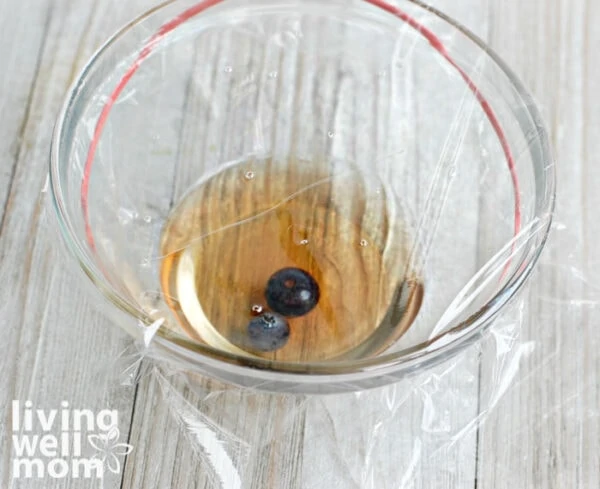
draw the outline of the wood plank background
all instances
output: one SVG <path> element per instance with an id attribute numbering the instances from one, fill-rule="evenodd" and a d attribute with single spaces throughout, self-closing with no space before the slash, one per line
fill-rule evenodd
<path id="1" fill-rule="evenodd" d="M 119 411 L 121 438 L 134 446 L 119 475 L 106 476 L 103 488 L 361 488 L 472 488 L 483 489 L 526 488 L 594 489 L 600 486 L 600 364 L 599 357 L 600 249 L 593 244 L 599 235 L 600 171 L 595 159 L 600 151 L 600 67 L 600 4 L 595 0 L 438 0 L 431 2 L 473 30 L 499 52 L 531 90 L 547 122 L 559 165 L 558 211 L 550 245 L 526 294 L 526 305 L 515 305 L 506 319 L 523 316 L 521 335 L 511 362 L 503 371 L 507 385 L 491 410 L 486 382 L 495 378 L 498 363 L 487 360 L 484 352 L 472 351 L 450 374 L 443 371 L 415 396 L 415 385 L 406 383 L 369 394 L 317 399 L 247 395 L 212 383 L 193 390 L 184 378 L 155 372 L 123 386 L 122 366 L 134 360 L 126 356 L 130 339 L 97 312 L 92 299 L 68 265 L 44 195 L 51 129 L 67 88 L 90 55 L 119 25 L 155 4 L 157 0 L 5 0 L 0 3 L 0 172 L 0 354 L 0 488 L 91 488 L 90 481 L 12 478 L 11 400 L 31 400 L 36 408 L 55 409 L 64 399 L 75 407 L 99 410 L 111 407 Z M 208 468 L 207 454 L 195 449 L 199 426 L 217 418 L 225 451 L 246 468 L 238 483 L 235 475 Z M 459 433 L 454 443 L 439 442 L 449 432 Z M 478 429 L 468 423 L 479 415 L 486 420 Z M 369 431 L 351 427 L 377 419 Z M 502 348 L 502 334 L 497 335 L 495 349 Z"/>

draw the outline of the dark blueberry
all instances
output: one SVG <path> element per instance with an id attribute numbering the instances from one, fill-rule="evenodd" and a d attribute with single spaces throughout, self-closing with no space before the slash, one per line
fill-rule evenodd
<path id="1" fill-rule="evenodd" d="M 296 317 L 305 315 L 309 312 L 317 305 L 320 295 L 319 286 L 312 276 L 303 270 L 296 268 L 284 268 L 272 275 L 267 284 L 265 292 L 265 298 L 270 308 L 274 311 L 288 317 Z"/>
<path id="2" fill-rule="evenodd" d="M 286 319 L 277 313 L 266 312 L 250 321 L 248 325 L 248 334 L 250 343 L 256 350 L 268 352 L 280 349 L 287 343 L 290 333 L 289 325 Z"/>

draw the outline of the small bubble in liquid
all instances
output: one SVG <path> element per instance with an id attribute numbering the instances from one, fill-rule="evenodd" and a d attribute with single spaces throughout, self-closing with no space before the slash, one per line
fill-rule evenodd
<path id="1" fill-rule="evenodd" d="M 224 71 L 227 73 L 231 73 L 233 71 L 233 67 L 229 65 L 228 65 L 224 67 Z"/>
<path id="2" fill-rule="evenodd" d="M 327 134 L 329 138 L 333 138 L 335 134 L 333 131 L 329 131 Z"/>
<path id="3" fill-rule="evenodd" d="M 146 216 L 143 218 L 144 222 L 149 223 L 153 222 L 152 221 L 152 217 L 150 216 Z"/>
<path id="4" fill-rule="evenodd" d="M 273 79 L 277 78 L 278 74 L 278 72 L 277 71 L 274 71 L 270 72 L 268 76 Z"/>
<path id="5" fill-rule="evenodd" d="M 251 310 L 253 314 L 258 315 L 262 314 L 263 310 L 263 308 L 262 306 L 258 304 L 254 304 L 253 306 L 252 304 Z"/>
<path id="6" fill-rule="evenodd" d="M 309 242 L 308 239 L 302 239 L 300 242 L 301 245 L 308 245 Z"/>
<path id="7" fill-rule="evenodd" d="M 369 243 L 368 242 L 366 239 L 361 239 L 360 244 L 361 247 L 367 247 Z"/>
<path id="8" fill-rule="evenodd" d="M 244 176 L 245 179 L 247 180 L 251 180 L 255 177 L 255 173 L 252 171 L 247 171 Z"/>

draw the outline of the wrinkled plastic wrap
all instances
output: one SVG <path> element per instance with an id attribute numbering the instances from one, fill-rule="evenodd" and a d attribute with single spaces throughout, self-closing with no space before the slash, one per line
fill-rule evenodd
<path id="1" fill-rule="evenodd" d="M 401 381 L 379 388 L 342 394 L 314 395 L 272 393 L 236 386 L 197 376 L 150 353 L 143 343 L 131 347 L 114 365 L 113 375 L 125 386 L 146 380 L 159 386 L 159 398 L 176 421 L 180 431 L 165 435 L 167 439 L 184 435 L 186 449 L 193 453 L 199 478 L 208 480 L 208 487 L 228 489 L 263 487 L 301 487 L 307 489 L 328 487 L 372 489 L 427 487 L 471 487 L 461 484 L 472 480 L 477 449 L 476 437 L 507 391 L 515 388 L 515 380 L 524 364 L 530 363 L 539 342 L 524 337 L 522 331 L 527 311 L 524 300 L 512 304 L 481 339 L 455 357 L 433 368 Z M 547 359 L 536 358 L 534 368 L 540 368 Z"/>
<path id="2" fill-rule="evenodd" d="M 534 353 L 537 343 L 522 336 L 528 301 L 512 299 L 532 269 L 546 237 L 552 214 L 552 163 L 543 126 L 532 103 L 508 71 L 456 27 L 417 3 L 405 0 L 394 6 L 377 2 L 282 3 L 296 6 L 295 15 L 279 15 L 276 3 L 178 1 L 147 18 L 108 47 L 75 90 L 75 102 L 66 117 L 72 126 L 64 146 L 75 175 L 62 181 L 74 209 L 71 230 L 80 240 L 73 246 L 87 249 L 85 269 L 115 306 L 108 310 L 138 341 L 116 364 L 122 383 L 135 383 L 148 376 L 159 385 L 163 398 L 213 487 L 232 489 L 251 487 L 362 488 L 460 487 L 461 478 L 473 476 L 479 429 L 512 385 L 520 365 Z M 190 339 L 178 328 L 160 286 L 161 236 L 173 207 L 196 181 L 249 158 L 287 161 L 290 152 L 297 158 L 330 162 L 331 199 L 350 203 L 357 195 L 344 179 L 349 171 L 361 182 L 366 201 L 363 222 L 384 252 L 385 268 L 403 268 L 404 284 L 416 277 L 424 283 L 423 301 L 415 320 L 394 344 L 373 356 L 374 363 L 344 376 L 325 375 L 315 384 L 290 374 L 278 379 L 277 365 L 251 357 L 251 369 L 210 355 L 199 361 L 181 353 Z M 389 222 L 404 224 L 396 235 L 409 236 L 410 246 L 402 254 L 390 244 L 376 215 L 384 194 L 400 201 Z M 425 353 L 405 368 L 378 368 L 377 359 L 403 352 Z M 187 238 L 184 248 L 246 221 L 239 221 Z M 240 178 L 269 182 L 269 177 L 240 165 Z M 319 184 L 308 182 L 297 193 Z"/>

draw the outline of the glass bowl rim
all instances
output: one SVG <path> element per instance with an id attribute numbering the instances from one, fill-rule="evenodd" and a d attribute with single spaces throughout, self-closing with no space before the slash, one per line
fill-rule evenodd
<path id="1" fill-rule="evenodd" d="M 525 107 L 531 120 L 536 126 L 540 143 L 544 178 L 543 203 L 533 217 L 541 220 L 541 238 L 535 246 L 529 248 L 522 265 L 477 313 L 433 338 L 403 350 L 370 358 L 348 361 L 296 363 L 244 357 L 220 351 L 186 339 L 162 326 L 157 331 L 153 343 L 161 346 L 165 351 L 192 366 L 208 365 L 243 376 L 250 376 L 272 381 L 285 380 L 287 375 L 292 375 L 295 383 L 302 379 L 302 383 L 319 383 L 377 377 L 414 369 L 417 366 L 429 366 L 451 356 L 470 344 L 491 325 L 500 312 L 514 297 L 530 275 L 547 241 L 555 205 L 556 176 L 554 159 L 541 116 L 531 97 L 518 78 L 502 59 L 477 36 L 463 26 L 440 11 L 417 0 L 406 0 L 440 19 L 464 35 L 504 73 L 521 100 L 521 107 Z M 143 327 L 154 323 L 149 317 L 118 294 L 101 275 L 94 265 L 90 255 L 79 242 L 77 234 L 69 216 L 61 186 L 61 149 L 65 123 L 72 108 L 80 86 L 84 83 L 89 72 L 101 59 L 103 54 L 125 35 L 152 15 L 180 1 L 167 0 L 129 22 L 106 41 L 92 56 L 71 85 L 57 119 L 51 143 L 49 176 L 51 197 L 63 239 L 82 270 L 110 303 L 133 318 Z M 439 341 L 457 332 L 461 333 L 449 341 Z M 226 3 L 228 0 L 215 0 L 212 5 Z M 385 10 L 367 0 L 361 1 Z"/>

